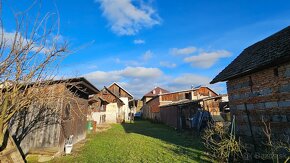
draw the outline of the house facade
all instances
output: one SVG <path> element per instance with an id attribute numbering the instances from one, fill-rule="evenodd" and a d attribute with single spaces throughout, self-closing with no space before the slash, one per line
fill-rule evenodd
<path id="1" fill-rule="evenodd" d="M 125 113 L 123 109 L 123 107 L 125 104 L 121 99 L 110 90 L 106 87 L 104 87 L 100 92 L 92 97 L 94 99 L 99 99 L 92 101 L 92 102 L 90 106 L 92 110 L 91 117 L 95 124 L 110 123 L 120 123 L 124 121 L 125 119 Z"/>
<path id="2" fill-rule="evenodd" d="M 160 94 L 154 97 L 148 101 L 146 103 L 143 107 L 142 110 L 143 116 L 144 118 L 149 119 L 156 121 L 161 121 L 160 112 L 160 106 L 171 104 L 175 102 L 189 101 L 201 99 L 205 97 L 213 97 L 218 95 L 213 91 L 207 87 L 200 87 L 198 88 L 197 88 L 186 90 L 179 91 L 170 93 L 166 93 Z"/>
<path id="3" fill-rule="evenodd" d="M 265 129 L 265 124 L 271 128 L 271 132 L 277 137 L 280 135 L 290 135 L 290 26 L 265 39 L 254 44 L 244 50 L 238 57 L 213 79 L 211 83 L 227 81 L 227 86 L 231 116 L 235 116 L 236 122 L 237 134 L 245 140 L 257 145 L 261 138 L 265 137 L 263 129 Z"/>
<path id="4" fill-rule="evenodd" d="M 150 100 L 156 96 L 160 95 L 158 94 L 168 93 L 170 92 L 164 89 L 159 87 L 155 87 L 154 89 L 147 93 L 142 97 L 141 101 L 143 101 L 143 105 L 144 105 Z"/>
<path id="5" fill-rule="evenodd" d="M 108 101 L 101 97 L 99 97 L 95 95 L 94 95 L 90 97 L 89 102 L 88 116 L 87 120 L 93 122 L 93 128 L 95 128 L 97 124 L 98 125 L 106 123 L 106 111 L 107 106 L 109 103 Z"/>
<path id="6" fill-rule="evenodd" d="M 124 104 L 122 110 L 124 111 L 125 117 L 124 116 L 125 121 L 129 120 L 129 113 L 131 113 L 130 107 L 129 106 L 129 102 L 134 98 L 132 94 L 130 93 L 125 89 L 121 86 L 115 82 L 111 84 L 108 88 L 111 92 L 115 94 L 116 96 L 122 100 Z"/>
<path id="7" fill-rule="evenodd" d="M 135 100 L 131 100 L 129 103 L 130 110 L 134 113 L 139 112 L 140 112 L 142 107 L 143 107 L 143 101 L 134 99 Z"/>

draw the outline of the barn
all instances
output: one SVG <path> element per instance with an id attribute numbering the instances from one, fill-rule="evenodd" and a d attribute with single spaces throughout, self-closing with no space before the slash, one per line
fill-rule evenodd
<path id="1" fill-rule="evenodd" d="M 211 84 L 226 81 L 227 83 L 227 87 L 231 116 L 236 118 L 236 122 L 237 134 L 241 137 L 255 145 L 260 144 L 261 140 L 265 135 L 265 129 L 270 127 L 272 135 L 276 138 L 283 135 L 289 138 L 290 132 L 290 27 L 286 27 L 286 28 L 248 47 L 222 71 L 211 81 Z"/>
<path id="2" fill-rule="evenodd" d="M 160 110 L 161 106 L 165 105 L 169 105 L 178 102 L 183 102 L 184 100 L 191 101 L 197 100 L 200 99 L 207 97 L 212 97 L 217 96 L 217 93 L 216 93 L 209 88 L 207 87 L 196 87 L 198 88 L 194 88 L 186 90 L 182 90 L 174 92 L 167 93 L 163 93 L 155 96 L 148 101 L 146 103 L 142 108 L 143 116 L 146 119 L 150 119 L 154 121 L 163 122 L 165 119 L 161 117 Z M 176 118 L 176 116 L 174 117 L 170 117 L 172 118 Z"/>
<path id="3" fill-rule="evenodd" d="M 61 80 L 50 81 L 49 84 L 44 86 L 43 89 L 54 92 L 52 93 L 59 97 L 53 100 L 52 104 L 44 107 L 39 105 L 36 103 L 28 108 L 24 109 L 16 115 L 14 117 L 11 121 L 9 131 L 19 148 L 21 153 L 25 156 L 29 153 L 39 153 L 44 152 L 59 153 L 63 151 L 65 143 L 72 134 L 73 136 L 73 144 L 85 139 L 86 135 L 87 115 L 89 95 L 96 94 L 100 91 L 97 88 L 84 78 L 80 77 L 81 78 L 76 78 Z"/>

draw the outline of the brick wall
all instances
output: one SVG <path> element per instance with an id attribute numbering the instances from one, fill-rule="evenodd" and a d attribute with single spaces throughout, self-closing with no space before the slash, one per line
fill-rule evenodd
<path id="1" fill-rule="evenodd" d="M 159 104 L 160 106 L 160 97 L 157 97 L 153 99 L 146 104 L 150 107 L 150 112 L 155 112 L 155 113 L 160 111 Z"/>
<path id="2" fill-rule="evenodd" d="M 290 63 L 286 63 L 275 67 L 271 67 L 252 74 L 228 81 L 227 86 L 229 98 L 229 102 L 231 110 L 231 114 L 236 116 L 237 128 L 237 133 L 242 136 L 250 136 L 253 134 L 255 138 L 260 138 L 264 135 L 262 130 L 264 126 L 262 122 L 262 117 L 266 123 L 271 125 L 272 133 L 279 134 L 285 134 L 290 135 Z"/>

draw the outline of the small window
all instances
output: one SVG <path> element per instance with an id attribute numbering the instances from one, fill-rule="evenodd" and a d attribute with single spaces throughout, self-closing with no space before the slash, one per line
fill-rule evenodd
<path id="1" fill-rule="evenodd" d="M 279 75 L 278 68 L 274 68 L 274 76 L 278 77 Z"/>
<path id="2" fill-rule="evenodd" d="M 185 98 L 191 100 L 191 93 L 185 93 Z"/>

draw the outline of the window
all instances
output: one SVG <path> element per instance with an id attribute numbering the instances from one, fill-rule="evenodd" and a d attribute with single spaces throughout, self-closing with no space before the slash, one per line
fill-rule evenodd
<path id="1" fill-rule="evenodd" d="M 279 75 L 278 68 L 276 68 L 278 67 L 274 68 L 274 76 L 278 77 Z"/>
<path id="2" fill-rule="evenodd" d="M 191 100 L 191 93 L 189 92 L 190 93 L 185 93 L 185 98 Z"/>
<path id="3" fill-rule="evenodd" d="M 119 87 L 119 96 L 121 96 L 121 89 Z"/>

